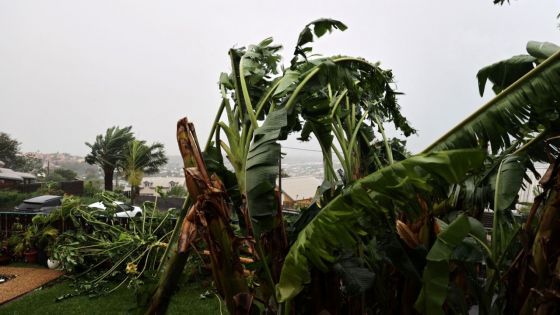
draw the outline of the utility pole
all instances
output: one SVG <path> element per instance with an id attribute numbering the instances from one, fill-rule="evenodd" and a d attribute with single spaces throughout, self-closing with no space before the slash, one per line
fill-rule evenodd
<path id="1" fill-rule="evenodd" d="M 279 160 L 278 167 L 278 176 L 279 174 L 278 180 L 279 184 L 278 184 L 280 200 L 279 203 L 280 203 L 280 207 L 279 211 L 282 211 L 283 203 L 282 181 L 282 169 L 281 164 L 282 158 L 281 145 L 280 143 L 279 157 L 278 155 Z"/>

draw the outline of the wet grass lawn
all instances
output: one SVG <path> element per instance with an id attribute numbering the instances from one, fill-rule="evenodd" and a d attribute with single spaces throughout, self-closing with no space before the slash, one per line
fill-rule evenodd
<path id="1" fill-rule="evenodd" d="M 138 314 L 136 307 L 136 297 L 134 291 L 123 286 L 109 295 L 92 298 L 81 296 L 71 298 L 56 302 L 56 298 L 73 291 L 70 280 L 62 280 L 29 293 L 24 296 L 0 306 L 0 314 L 26 314 L 50 314 L 54 315 L 71 314 Z M 194 282 L 183 286 L 172 298 L 167 314 L 220 314 L 220 305 L 222 314 L 227 311 L 214 294 L 210 295 L 203 300 L 200 295 L 205 293 L 207 289 L 201 287 Z"/>

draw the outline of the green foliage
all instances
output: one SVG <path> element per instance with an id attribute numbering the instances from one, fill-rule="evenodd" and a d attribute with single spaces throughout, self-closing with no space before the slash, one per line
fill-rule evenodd
<path id="1" fill-rule="evenodd" d="M 45 251 L 50 253 L 53 245 L 60 233 L 59 229 L 55 227 L 67 216 L 67 212 L 65 212 L 60 208 L 55 208 L 48 214 L 40 214 L 33 216 L 31 224 L 25 227 L 20 224 L 12 226 L 12 234 L 9 242 L 12 250 L 16 256 L 21 256 L 25 251 L 33 249 Z"/>
<path id="2" fill-rule="evenodd" d="M 499 93 L 508 86 L 515 82 L 515 81 L 534 68 L 534 64 L 537 59 L 535 57 L 528 55 L 519 55 L 506 60 L 501 61 L 483 68 L 477 74 L 480 95 L 483 96 L 487 80 L 491 81 L 494 84 L 492 88 L 495 94 Z"/>
<path id="3" fill-rule="evenodd" d="M 67 180 L 64 177 L 59 174 L 52 172 L 43 179 L 44 182 L 48 182 L 57 183 Z"/>
<path id="4" fill-rule="evenodd" d="M 328 32 L 332 32 L 333 29 L 337 29 L 341 31 L 345 31 L 348 27 L 346 25 L 339 21 L 331 19 L 320 19 L 307 24 L 304 28 L 300 33 L 298 39 L 294 53 L 294 57 L 291 62 L 293 68 L 298 63 L 298 57 L 302 57 L 307 60 L 307 54 L 312 52 L 312 47 L 302 47 L 309 43 L 313 42 L 313 36 L 314 34 L 317 38 L 321 37 Z"/>
<path id="5" fill-rule="evenodd" d="M 57 168 L 46 176 L 44 179 L 44 182 L 54 182 L 59 183 L 57 182 L 71 181 L 76 180 L 78 176 L 76 172 L 72 170 L 68 169 L 61 168 Z"/>
<path id="6" fill-rule="evenodd" d="M 526 172 L 527 156 L 509 155 L 502 160 L 498 169 L 495 183 L 493 208 L 494 212 L 492 239 L 492 256 L 495 261 L 507 250 L 507 245 L 515 235 L 519 226 L 513 219 L 510 210 L 514 208 L 518 198 L 518 194 L 521 189 Z"/>
<path id="7" fill-rule="evenodd" d="M 121 128 L 116 126 L 107 129 L 105 135 L 97 135 L 94 143 L 93 144 L 86 142 L 86 144 L 92 151 L 84 158 L 88 164 L 98 164 L 101 168 L 108 167 L 112 167 L 114 168 L 118 166 L 118 162 L 122 157 L 122 153 L 124 149 L 124 145 L 131 141 L 133 138 L 133 134 L 131 131 L 132 126 Z"/>
<path id="8" fill-rule="evenodd" d="M 167 163 L 167 158 L 162 144 L 157 142 L 151 145 L 147 145 L 145 141 L 137 140 L 134 136 L 130 126 L 122 128 L 114 126 L 108 129 L 104 135 L 98 135 L 93 144 L 86 142 L 91 151 L 84 159 L 89 164 L 96 164 L 103 170 L 105 178 L 105 190 L 113 191 L 113 185 L 112 181 L 115 170 L 122 171 L 132 187 L 138 189 L 144 175 L 157 172 L 159 168 Z"/>
<path id="9" fill-rule="evenodd" d="M 22 154 L 20 150 L 20 142 L 19 142 L 6 133 L 0 131 L 0 160 L 4 163 L 3 167 L 12 169 L 16 171 L 25 172 L 39 171 L 42 166 L 42 162 L 31 154 Z"/>
<path id="10" fill-rule="evenodd" d="M 406 137 L 416 132 L 401 113 L 396 97 L 399 93 L 393 89 L 393 76 L 391 70 L 383 70 L 378 65 L 359 58 L 337 56 L 328 58 L 321 57 L 298 59 L 298 55 L 303 55 L 302 49 L 296 50 L 290 71 L 291 77 L 296 73 L 300 76 L 286 92 L 285 106 L 289 112 L 288 121 L 292 131 L 301 131 L 299 140 L 308 141 L 312 134 L 318 141 L 323 152 L 325 180 L 332 185 L 339 179 L 333 168 L 332 151 L 343 165 L 344 174 L 340 176 L 346 185 L 359 177 L 385 166 L 380 157 L 386 150 L 389 164 L 393 161 L 390 141 L 386 135 L 384 124 L 392 122 L 396 130 L 401 131 Z M 382 143 L 382 147 L 370 146 L 372 142 Z M 301 34 L 310 34 L 308 25 Z M 299 121 L 298 114 L 303 118 L 303 122 Z M 312 23 L 322 23 L 323 19 Z M 327 24 L 335 22 L 331 20 L 327 20 Z M 310 46 L 303 50 L 310 51 Z"/>
<path id="11" fill-rule="evenodd" d="M 246 174 L 249 150 L 257 138 L 255 132 L 259 128 L 259 121 L 264 119 L 278 108 L 285 109 L 287 116 L 287 123 L 278 139 L 284 139 L 287 133 L 301 131 L 300 139 L 306 141 L 313 133 L 323 149 L 325 173 L 330 183 L 335 183 L 337 179 L 331 155 L 333 148 L 345 166 L 345 176 L 349 181 L 382 167 L 383 155 L 380 150 L 386 151 L 387 160 L 392 162 L 392 142 L 397 147 L 403 143 L 396 139 L 392 141 L 385 137 L 383 123 L 391 122 L 407 136 L 416 132 L 401 114 L 396 99 L 397 92 L 392 89 L 392 73 L 362 59 L 349 57 L 318 57 L 297 59 L 312 49 L 308 45 L 313 39 L 313 33 L 317 38 L 334 29 L 345 29 L 344 23 L 328 19 L 321 19 L 308 24 L 300 35 L 291 68 L 278 77 L 279 46 L 274 46 L 269 38 L 255 45 L 230 51 L 232 62 L 232 74 L 221 74 L 220 83 L 222 95 L 222 105 L 216 118 L 215 128 L 216 144 L 223 150 L 233 166 L 241 194 L 248 193 L 247 181 L 261 182 L 259 178 Z M 375 139 L 374 127 L 382 133 L 382 148 L 370 145 Z M 333 132 L 343 150 L 340 154 L 336 150 Z M 227 116 L 227 124 L 219 121 L 223 110 Z M 272 174 L 272 170 L 278 163 L 268 163 L 268 173 Z M 227 143 L 219 138 L 222 131 L 227 136 Z M 354 119 L 361 120 L 359 124 L 352 123 Z M 274 212 L 268 205 L 268 215 Z M 207 149 L 211 142 L 212 134 L 208 140 Z M 241 206 L 233 200 L 237 208 Z"/>
<path id="12" fill-rule="evenodd" d="M 350 296 L 355 296 L 359 294 L 362 294 L 368 290 L 373 284 L 375 277 L 375 273 L 368 269 L 367 266 L 361 258 L 349 256 L 338 260 L 332 267 L 335 272 L 340 276 L 344 284 L 344 293 Z"/>
<path id="13" fill-rule="evenodd" d="M 134 195 L 139 192 L 139 187 L 145 174 L 151 174 L 155 173 L 160 170 L 158 169 L 167 163 L 167 158 L 165 155 L 163 144 L 159 143 L 155 143 L 151 145 L 147 145 L 144 141 L 134 139 L 125 146 L 119 167 L 122 171 L 128 182 L 132 186 L 131 195 L 131 199 L 134 200 Z"/>
<path id="14" fill-rule="evenodd" d="M 137 187 L 142 182 L 136 178 L 138 173 L 143 174 L 152 174 L 158 172 L 161 167 L 167 163 L 167 158 L 165 155 L 163 144 L 159 143 L 155 143 L 151 145 L 147 145 L 145 141 L 131 140 L 125 148 L 123 154 L 121 165 L 124 174 L 132 185 L 133 182 Z"/>
<path id="15" fill-rule="evenodd" d="M 522 187 L 524 177 L 526 176 L 526 162 L 527 156 L 507 155 L 501 162 L 497 174 L 495 186 L 495 196 L 493 208 L 496 212 L 498 212 L 510 209 L 514 206 L 517 200 L 517 194 Z"/>
<path id="16" fill-rule="evenodd" d="M 86 142 L 86 144 L 92 151 L 85 157 L 85 161 L 89 164 L 96 164 L 103 170 L 105 177 L 105 190 L 112 190 L 112 182 L 114 170 L 119 166 L 119 162 L 121 161 L 125 147 L 134 137 L 130 126 L 122 128 L 114 126 L 115 127 L 108 128 L 105 135 L 97 135 L 94 144 Z"/>
<path id="17" fill-rule="evenodd" d="M 276 140 L 280 140 L 282 129 L 287 125 L 286 116 L 286 112 L 283 108 L 269 113 L 262 126 L 255 130 L 254 138 L 247 156 L 246 171 L 246 176 L 247 180 L 246 185 L 248 210 L 257 236 L 266 231 L 271 229 L 273 224 L 272 219 L 276 214 L 279 209 L 275 191 L 276 185 L 276 181 L 279 172 L 280 154 L 280 146 Z"/>
<path id="18" fill-rule="evenodd" d="M 527 47 L 528 55 L 516 56 L 490 65 L 480 70 L 478 74 L 480 94 L 484 93 L 484 88 L 488 80 L 492 82 L 494 92 L 499 94 L 483 107 L 445 135 L 425 151 L 462 147 L 488 147 L 494 155 L 489 157 L 485 164 L 484 171 L 464 181 L 459 189 L 454 189 L 455 209 L 467 209 L 470 214 L 477 216 L 481 215 L 483 210 L 489 208 L 494 211 L 492 234 L 492 244 L 486 251 L 490 277 L 484 285 L 484 293 L 478 298 L 482 309 L 505 306 L 503 297 L 491 301 L 485 295 L 503 294 L 504 284 L 497 280 L 501 273 L 510 269 L 509 263 L 516 257 L 516 252 L 521 246 L 517 237 L 521 227 L 514 219 L 511 211 L 515 206 L 524 179 L 528 181 L 527 170 L 532 171 L 537 179 L 539 176 L 531 162 L 547 160 L 544 154 L 545 139 L 559 134 L 559 113 L 557 106 L 560 96 L 559 81 L 560 83 L 560 48 L 552 43 L 528 42 Z M 433 292 L 429 296 L 440 300 L 430 305 L 435 307 L 442 305 L 446 297 Z M 442 279 L 441 268 L 434 267 L 429 278 Z M 416 304 L 426 311 L 427 305 Z M 466 296 L 469 292 L 461 292 Z"/>
<path id="19" fill-rule="evenodd" d="M 85 182 L 84 187 L 84 196 L 91 197 L 95 196 L 96 194 L 101 193 L 102 189 L 101 188 L 101 183 L 91 180 L 89 180 Z"/>
<path id="20" fill-rule="evenodd" d="M 167 196 L 172 197 L 185 197 L 187 194 L 187 192 L 184 186 L 182 185 L 176 185 L 172 187 L 168 190 Z"/>
<path id="21" fill-rule="evenodd" d="M 284 302 L 296 296 L 310 280 L 309 268 L 312 265 L 325 271 L 335 259 L 336 250 L 355 248 L 362 238 L 370 239 L 376 234 L 368 224 L 387 216 L 392 218 L 398 210 L 413 213 L 419 213 L 417 199 L 419 195 L 424 196 L 429 200 L 445 199 L 449 183 L 457 183 L 463 180 L 469 172 L 480 167 L 484 158 L 484 153 L 479 150 L 456 150 L 415 156 L 386 167 L 357 181 L 352 185 L 345 189 L 343 193 L 327 204 L 299 234 L 286 257 L 277 289 L 279 299 Z"/>
<path id="22" fill-rule="evenodd" d="M 469 235 L 474 238 L 480 243 L 485 244 L 486 234 L 483 226 L 480 222 L 473 218 L 462 215 L 459 215 L 453 222 L 443 228 L 436 241 L 431 248 L 426 258 L 427 262 L 423 275 L 423 287 L 415 304 L 415 308 L 422 314 L 444 314 L 442 306 L 448 295 L 449 275 L 449 262 L 455 249 L 464 242 L 465 238 Z M 442 221 L 440 224 L 444 225 Z"/>
<path id="23" fill-rule="evenodd" d="M 275 182 L 278 175 L 280 152 L 278 141 L 286 138 L 289 133 L 300 133 L 300 138 L 305 141 L 314 136 L 318 139 L 324 154 L 324 167 L 328 182 L 326 186 L 332 187 L 342 179 L 347 184 L 394 161 L 393 152 L 400 161 L 405 156 L 404 142 L 395 138 L 391 139 L 385 133 L 384 124 L 391 123 L 407 137 L 415 131 L 401 113 L 396 97 L 399 93 L 393 89 L 393 76 L 391 72 L 360 58 L 334 56 L 328 57 L 310 56 L 313 37 L 320 37 L 335 29 L 345 30 L 344 24 L 336 20 L 321 19 L 308 24 L 301 33 L 290 69 L 280 72 L 278 68 L 280 62 L 279 46 L 273 45 L 270 37 L 257 44 L 244 48 L 230 50 L 232 69 L 230 74 L 221 74 L 220 79 L 222 102 L 206 146 L 205 158 L 210 172 L 216 172 L 227 188 L 240 222 L 242 233 L 254 231 L 256 251 L 266 264 L 255 273 L 257 280 L 263 283 L 260 291 L 271 291 L 274 280 L 269 269 L 275 269 L 278 274 L 283 253 L 263 252 L 263 244 L 271 245 L 270 240 L 260 240 L 271 236 L 271 227 L 281 227 L 283 223 L 275 221 L 278 204 L 275 198 Z M 246 197 L 246 203 L 253 229 L 245 229 L 242 212 L 245 206 L 236 193 Z M 345 171 L 339 177 L 334 170 L 332 152 L 344 163 Z M 232 174 L 224 170 L 221 149 L 230 161 L 235 173 L 235 182 L 232 183 Z M 341 273 L 349 279 L 353 278 L 350 270 L 358 272 L 356 268 L 345 268 L 341 265 Z M 327 200 L 336 195 L 336 190 L 327 189 L 332 195 Z M 276 266 L 267 265 L 274 260 Z M 226 120 L 221 122 L 224 113 Z"/>
<path id="24" fill-rule="evenodd" d="M 479 303 L 484 310 L 492 303 L 488 298 L 496 295 L 493 285 L 477 278 L 475 267 L 484 261 L 491 270 L 492 279 L 498 279 L 504 262 L 509 260 L 517 230 L 509 215 L 514 206 L 527 169 L 533 169 L 531 162 L 544 158 L 534 153 L 546 137 L 559 132 L 560 62 L 558 47 L 548 43 L 530 42 L 527 47 L 529 55 L 519 56 L 490 65 L 478 72 L 480 94 L 489 80 L 497 97 L 425 150 L 425 154 L 408 158 L 404 140 L 386 135 L 384 125 L 391 123 L 407 137 L 416 132 L 400 112 L 392 72 L 359 58 L 338 56 L 322 57 L 311 54 L 313 40 L 335 29 L 343 30 L 347 27 L 339 21 L 322 19 L 308 24 L 301 33 L 289 69 L 280 68 L 279 48 L 270 37 L 255 45 L 230 51 L 232 71 L 220 77 L 221 105 L 206 146 L 208 169 L 223 179 L 237 211 L 243 207 L 242 196 L 245 196 L 254 229 L 259 268 L 255 273 L 255 279 L 262 284 L 257 296 L 274 281 L 269 267 L 278 267 L 283 257 L 274 251 L 264 252 L 262 244 L 277 245 L 264 231 L 270 231 L 275 222 L 276 207 L 274 191 L 279 161 L 279 141 L 291 133 L 299 133 L 301 141 L 316 137 L 323 152 L 326 182 L 320 189 L 321 196 L 290 228 L 292 245 L 284 263 L 276 289 L 279 301 L 290 301 L 311 282 L 310 269 L 315 267 L 329 276 L 334 271 L 341 279 L 343 295 L 350 296 L 374 290 L 377 298 L 375 311 L 399 310 L 410 311 L 415 299 L 418 312 L 439 314 L 446 310 L 463 313 L 471 303 Z M 481 223 L 466 215 L 478 215 L 487 207 L 495 211 L 493 243 L 489 249 Z M 235 178 L 224 168 L 221 149 L 232 163 Z M 343 172 L 338 174 L 333 170 L 333 152 L 343 165 Z M 460 287 L 453 277 L 458 275 L 468 280 L 468 289 Z M 387 305 L 397 301 L 404 304 L 403 308 Z"/>
<path id="25" fill-rule="evenodd" d="M 60 187 L 60 183 L 55 181 L 49 181 L 41 183 L 41 186 L 36 192 L 37 195 L 60 195 L 60 196 L 64 194 L 64 192 Z"/>
<path id="26" fill-rule="evenodd" d="M 484 93 L 484 91 L 487 80 L 491 81 L 493 84 L 493 90 L 496 95 L 512 84 L 535 67 L 535 64 L 539 64 L 551 56 L 560 49 L 560 48 L 554 44 L 546 42 L 540 42 L 530 41 L 527 45 L 527 50 L 531 55 L 518 55 L 482 68 L 478 73 L 477 76 L 479 83 L 479 90 L 481 97 Z"/>
<path id="27" fill-rule="evenodd" d="M 42 160 L 38 158 L 32 153 L 25 153 L 18 156 L 18 164 L 12 169 L 23 172 L 27 172 L 35 174 L 41 172 L 43 164 Z"/>
<path id="28" fill-rule="evenodd" d="M 424 152 L 457 148 L 480 147 L 484 148 L 488 146 L 494 154 L 511 146 L 514 138 L 521 144 L 526 136 L 534 137 L 534 133 L 545 133 L 552 134 L 558 131 L 558 124 L 560 117 L 560 113 L 556 105 L 560 98 L 560 53 L 556 53 L 544 61 L 540 62 L 542 57 L 549 55 L 555 48 L 551 44 L 543 43 L 529 42 L 528 51 L 532 56 L 517 57 L 494 64 L 483 69 L 479 72 L 480 88 L 482 94 L 485 82 L 489 78 L 494 84 L 494 90 L 503 91 L 480 109 L 427 148 Z M 535 67 L 531 66 L 532 62 L 539 64 Z M 507 89 L 503 90 L 507 84 L 511 84 Z"/>
<path id="29" fill-rule="evenodd" d="M 33 315 L 56 315 L 60 314 L 75 315 L 87 314 L 91 315 L 124 314 L 134 313 L 137 303 L 135 292 L 132 287 L 121 286 L 110 294 L 99 297 L 79 296 L 71 299 L 57 300 L 60 296 L 76 293 L 77 289 L 74 282 L 65 280 L 49 284 L 9 303 L 0 306 L 0 313 L 10 315 L 22 314 Z M 219 314 L 225 307 L 212 291 L 212 289 L 199 284 L 189 283 L 181 286 L 171 300 L 168 310 L 168 314 L 190 314 L 194 315 Z M 108 287 L 117 286 L 119 283 L 107 283 Z"/>
<path id="30" fill-rule="evenodd" d="M 64 181 L 70 181 L 75 180 L 78 176 L 76 172 L 72 170 L 63 168 L 58 168 L 53 171 L 53 175 L 59 175 L 63 182 Z M 47 179 L 49 179 L 48 176 Z"/>
<path id="31" fill-rule="evenodd" d="M 21 203 L 26 199 L 30 198 L 35 195 L 34 194 L 26 193 L 22 193 L 17 191 L 5 190 L 0 190 L 0 209 L 5 210 L 13 210 L 13 208 Z"/>
<path id="32" fill-rule="evenodd" d="M 0 161 L 6 163 L 4 167 L 11 168 L 17 166 L 17 155 L 20 151 L 20 143 L 9 135 L 3 132 L 0 132 Z"/>
<path id="33" fill-rule="evenodd" d="M 59 210 L 73 228 L 60 235 L 53 247 L 53 257 L 61 261 L 66 271 L 74 273 L 79 280 L 80 292 L 84 294 L 101 294 L 110 292 L 114 288 L 108 288 L 102 284 L 107 281 L 120 281 L 119 286 L 126 283 L 130 286 L 139 286 L 144 278 L 153 277 L 152 273 L 157 269 L 168 242 L 173 226 L 170 218 L 171 212 L 160 214 L 159 211 L 149 208 L 144 208 L 142 217 L 121 221 L 111 216 L 120 209 L 115 206 L 114 201 L 121 200 L 122 196 L 114 193 L 104 192 L 98 196 L 108 209 L 100 210 L 88 208 L 80 203 L 79 199 L 71 197 L 65 198 Z"/>

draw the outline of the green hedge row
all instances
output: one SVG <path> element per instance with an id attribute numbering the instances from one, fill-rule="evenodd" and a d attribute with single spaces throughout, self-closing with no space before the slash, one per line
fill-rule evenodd
<path id="1" fill-rule="evenodd" d="M 29 193 L 23 193 L 16 191 L 4 190 L 0 190 L 0 210 L 11 210 L 16 206 L 25 200 L 33 196 L 35 194 Z"/>

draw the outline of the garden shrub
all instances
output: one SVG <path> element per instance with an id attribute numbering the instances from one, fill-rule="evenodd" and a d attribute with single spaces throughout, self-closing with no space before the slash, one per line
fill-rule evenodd
<path id="1" fill-rule="evenodd" d="M 22 193 L 17 191 L 7 190 L 0 190 L 0 210 L 13 210 L 13 208 L 21 203 L 26 199 L 30 198 L 34 196 L 34 194 L 28 193 Z"/>

